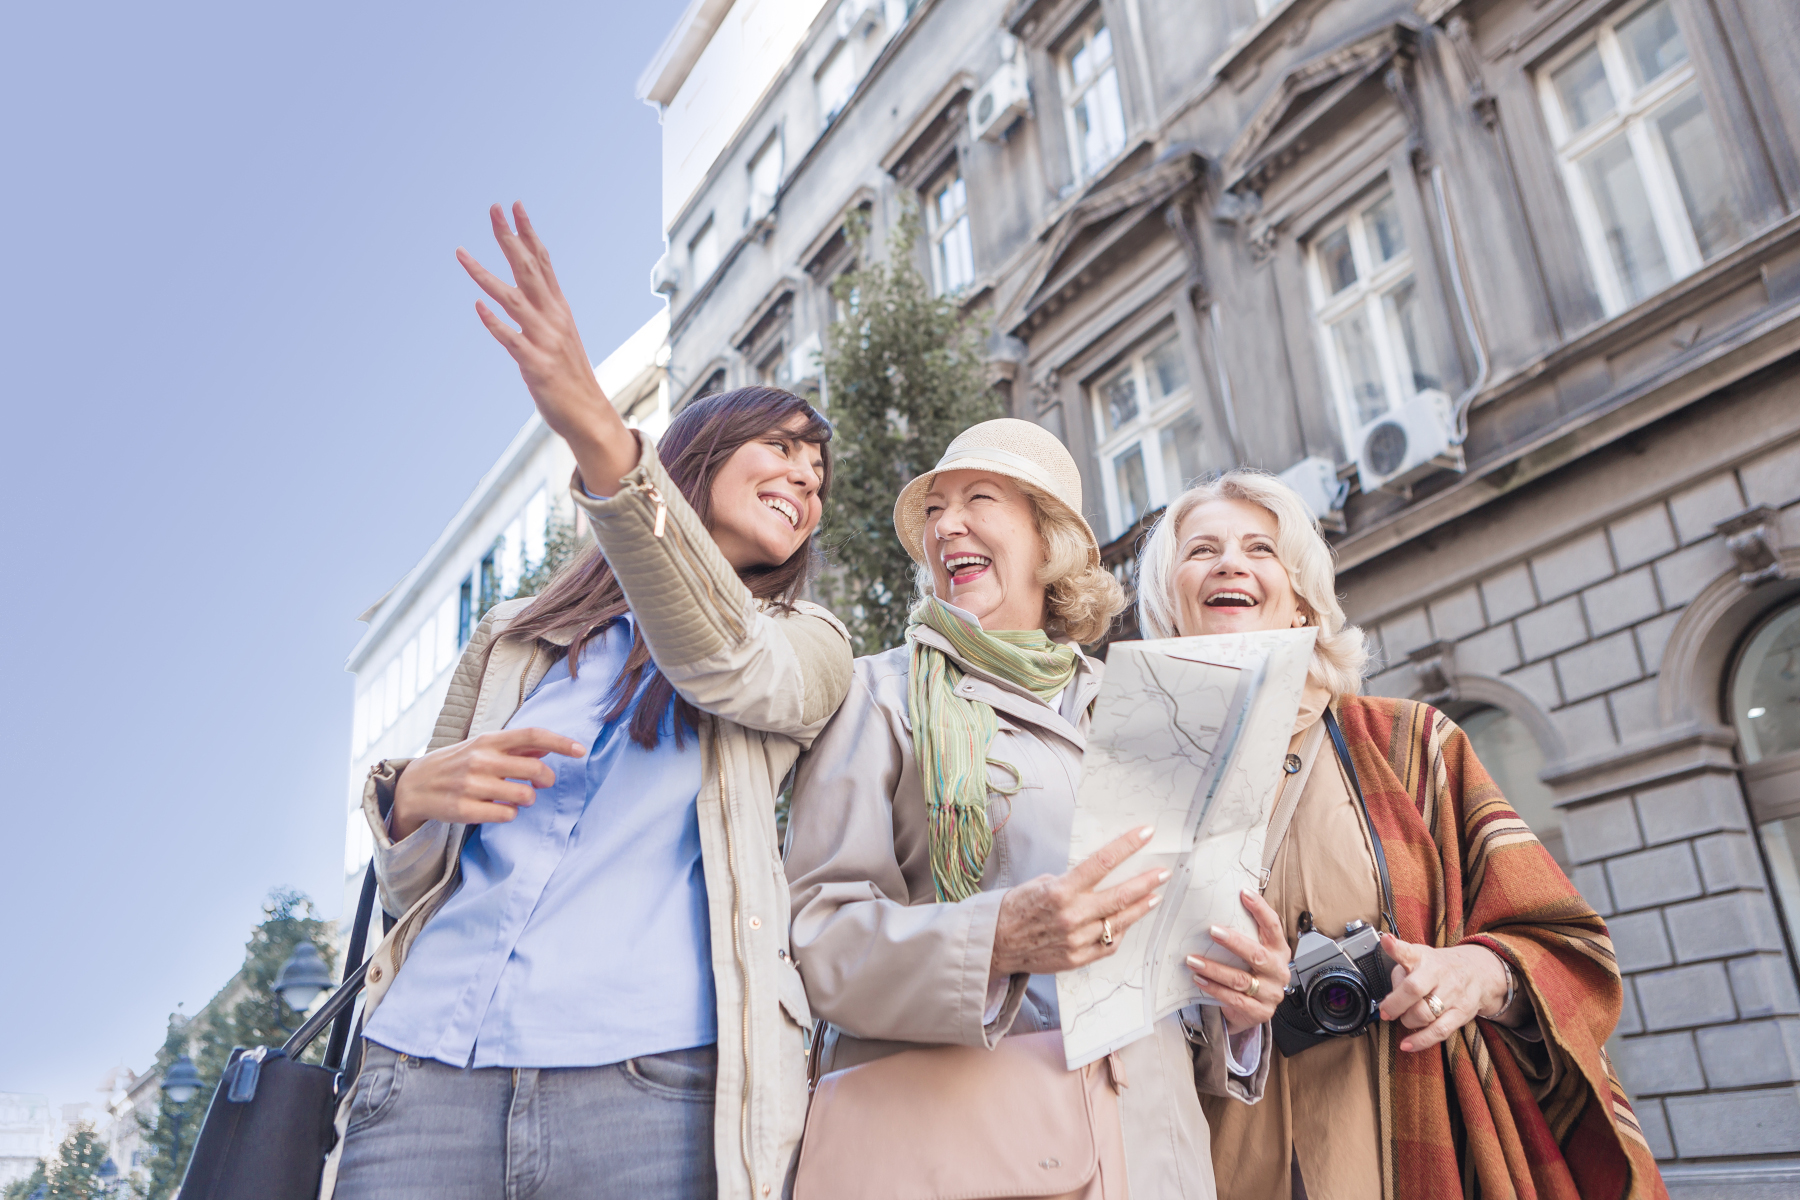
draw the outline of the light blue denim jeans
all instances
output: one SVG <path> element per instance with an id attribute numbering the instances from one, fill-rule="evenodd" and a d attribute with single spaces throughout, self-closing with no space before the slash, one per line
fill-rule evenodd
<path id="1" fill-rule="evenodd" d="M 716 1050 L 710 1046 L 633 1059 L 602 1067 L 545 1069 L 458 1068 L 401 1054 L 367 1041 L 362 1069 L 355 1085 L 336 1190 L 337 1200 L 711 1200 L 717 1194 L 713 1140 Z"/>

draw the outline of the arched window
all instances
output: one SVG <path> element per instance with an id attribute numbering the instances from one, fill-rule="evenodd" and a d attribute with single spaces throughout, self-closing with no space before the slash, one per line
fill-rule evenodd
<path id="1" fill-rule="evenodd" d="M 1772 611 L 1750 630 L 1737 659 L 1727 689 L 1726 701 L 1738 736 L 1746 790 L 1780 904 L 1793 933 L 1800 916 L 1800 602 L 1791 602 Z"/>
<path id="2" fill-rule="evenodd" d="M 1542 749 L 1525 723 L 1502 708 L 1483 704 L 1464 704 L 1449 713 L 1468 736 L 1480 762 L 1499 787 L 1515 812 L 1523 819 L 1566 872 L 1569 868 L 1560 813 L 1554 806 L 1554 795 L 1538 776 L 1545 764 Z"/>

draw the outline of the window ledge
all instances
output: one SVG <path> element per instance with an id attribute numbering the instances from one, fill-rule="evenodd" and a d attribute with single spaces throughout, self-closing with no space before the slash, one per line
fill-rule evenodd
<path id="1" fill-rule="evenodd" d="M 1692 344 L 1646 375 L 1611 389 L 1588 404 L 1477 463 L 1443 489 L 1380 517 L 1334 542 L 1341 573 L 1375 559 L 1427 531 L 1476 509 L 1498 494 L 1513 491 L 1788 354 L 1800 343 L 1800 296 L 1787 295 Z M 1760 277 L 1767 262 L 1800 241 L 1800 216 L 1791 217 L 1631 311 L 1571 341 L 1503 379 L 1477 399 L 1482 408 L 1539 383 L 1581 359 L 1604 357 L 1611 348 L 1655 334 L 1655 330 L 1678 320 L 1682 309 L 1708 300 L 1713 292 Z"/>
<path id="2" fill-rule="evenodd" d="M 1286 34 L 1290 18 L 1301 5 L 1306 5 L 1309 10 L 1305 19 L 1310 20 L 1311 11 L 1323 6 L 1321 0 L 1283 0 L 1256 22 L 1243 31 L 1208 67 L 1207 76 L 1220 79 L 1242 65 L 1253 54 L 1271 47 L 1279 35 Z M 1303 35 L 1303 26 L 1298 32 Z"/>

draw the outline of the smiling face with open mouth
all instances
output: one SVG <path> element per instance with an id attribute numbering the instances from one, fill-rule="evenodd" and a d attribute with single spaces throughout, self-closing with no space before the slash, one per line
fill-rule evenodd
<path id="1" fill-rule="evenodd" d="M 710 532 L 729 563 L 738 571 L 780 565 L 801 548 L 816 528 L 823 512 L 819 495 L 823 463 L 821 446 L 797 439 L 796 432 L 805 422 L 798 416 L 763 437 L 741 445 L 719 470 L 712 487 Z"/>
<path id="2" fill-rule="evenodd" d="M 1179 604 L 1176 624 L 1179 634 L 1188 636 L 1291 628 L 1303 624 L 1301 602 L 1276 554 L 1278 523 L 1273 513 L 1250 501 L 1220 498 L 1196 504 L 1184 517 L 1177 532 L 1178 563 L 1173 577 Z"/>
<path id="3" fill-rule="evenodd" d="M 924 501 L 924 547 L 936 595 L 973 615 L 988 631 L 1042 629 L 1046 621 L 1046 587 L 1037 576 L 1048 555 L 1031 501 L 1006 477 L 972 470 L 956 470 L 937 473 Z"/>

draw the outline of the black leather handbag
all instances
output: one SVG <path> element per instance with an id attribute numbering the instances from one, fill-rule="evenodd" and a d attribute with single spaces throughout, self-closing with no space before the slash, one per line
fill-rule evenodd
<path id="1" fill-rule="evenodd" d="M 372 862 L 365 876 L 346 957 L 344 981 L 325 1004 L 280 1047 L 235 1048 L 210 1103 L 179 1191 L 184 1200 L 317 1200 L 324 1163 L 335 1142 L 334 1117 L 339 1098 L 354 1082 L 360 1063 L 360 1042 L 350 1047 L 357 998 L 364 985 L 367 968 L 364 953 L 376 895 L 376 879 Z M 299 1057 L 328 1025 L 332 1028 L 322 1066 L 299 1062 Z"/>

